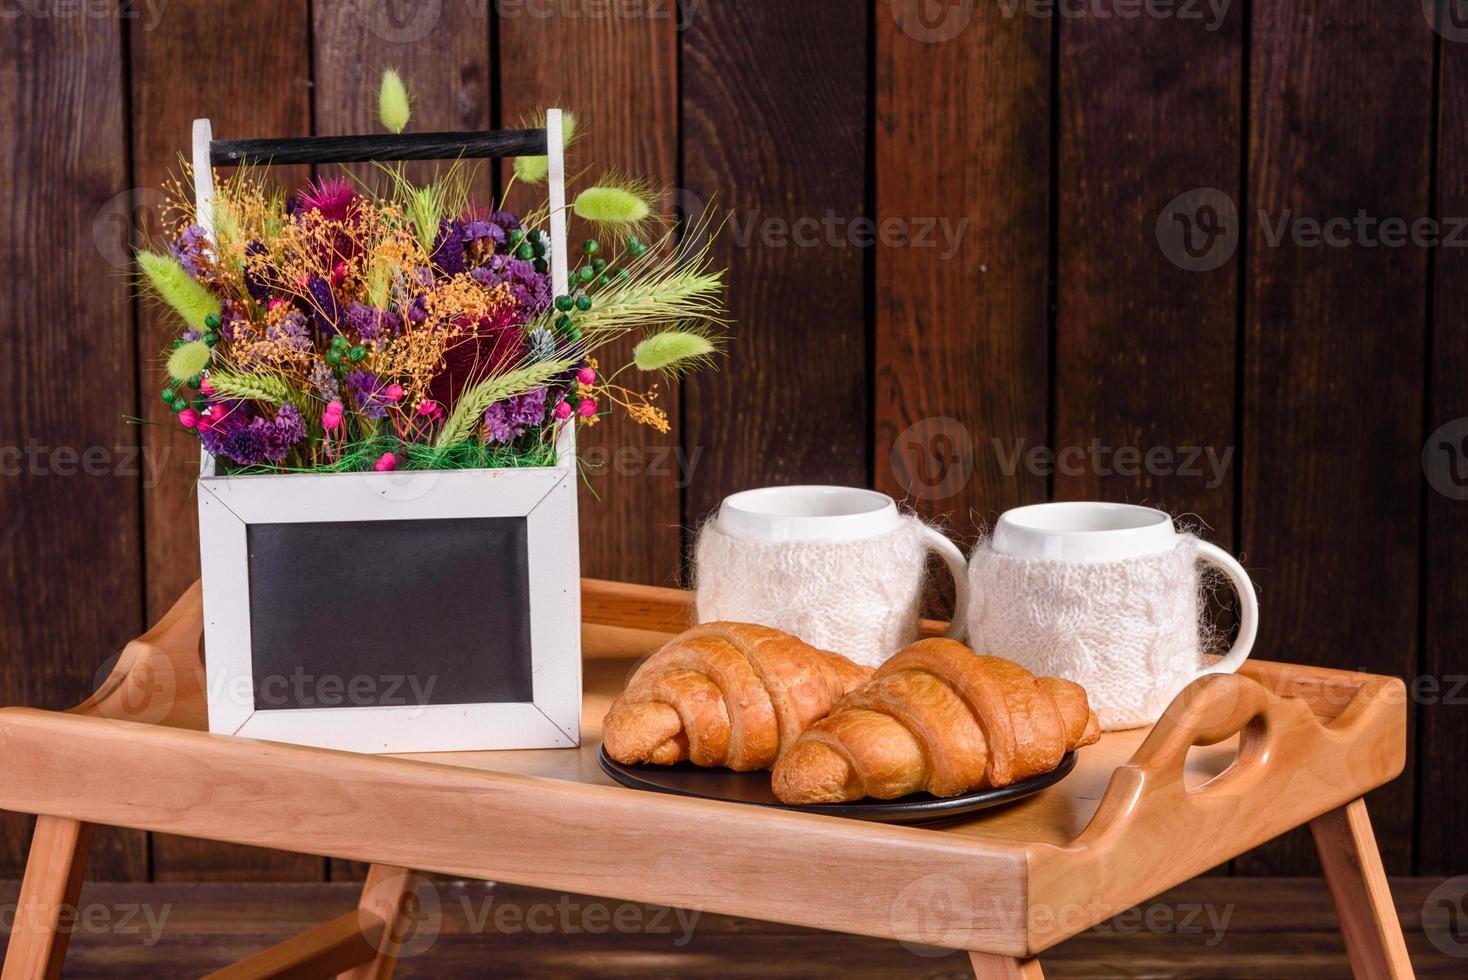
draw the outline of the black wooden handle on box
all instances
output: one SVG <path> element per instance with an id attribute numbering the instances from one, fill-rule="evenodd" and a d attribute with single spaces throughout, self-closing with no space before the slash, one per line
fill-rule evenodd
<path id="1" fill-rule="evenodd" d="M 333 136 L 277 139 L 212 140 L 210 144 L 210 163 L 215 166 L 354 163 L 384 160 L 438 160 L 462 158 L 473 159 L 547 155 L 548 149 L 546 130 L 542 128 L 443 133 L 421 133 L 398 135 Z"/>

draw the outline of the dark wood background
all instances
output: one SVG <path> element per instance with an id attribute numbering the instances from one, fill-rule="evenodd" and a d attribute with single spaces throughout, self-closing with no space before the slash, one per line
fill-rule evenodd
<path id="1" fill-rule="evenodd" d="M 1437 875 L 1468 871 L 1462 816 L 1468 808 L 1468 690 L 1456 624 L 1468 601 L 1468 503 L 1434 490 L 1421 461 L 1427 434 L 1468 413 L 1468 260 L 1462 247 L 1311 246 L 1272 234 L 1281 218 L 1442 218 L 1468 214 L 1468 30 L 1433 31 L 1418 2 L 1234 0 L 1215 23 L 1213 8 L 1180 0 L 1169 17 L 1044 16 L 1041 2 L 916 1 L 425 0 L 415 3 L 172 0 L 117 8 L 21 5 L 0 34 L 0 109 L 9 124 L 1 166 L 0 514 L 4 524 L 0 702 L 62 707 L 80 701 L 114 651 L 161 613 L 197 573 L 192 441 L 171 429 L 125 425 L 125 414 L 167 421 L 157 390 L 168 327 L 133 300 L 127 250 L 134 227 L 151 221 L 195 116 L 211 116 L 221 137 L 373 132 L 374 80 L 385 65 L 401 68 L 418 97 L 418 129 L 507 126 L 552 101 L 576 108 L 584 124 L 580 159 L 624 166 L 735 213 L 716 254 L 728 269 L 739 336 L 728 365 L 666 397 L 677 424 L 669 436 L 609 423 L 585 441 L 610 457 L 583 499 L 583 572 L 598 576 L 675 585 L 693 527 L 730 490 L 784 481 L 874 484 L 972 542 L 1003 508 L 1054 497 L 1147 501 L 1204 524 L 1206 536 L 1241 555 L 1261 590 L 1260 656 L 1366 669 L 1427 681 L 1413 707 L 1406 773 L 1371 802 L 1388 869 Z M 312 858 L 114 832 L 97 844 L 92 872 L 108 879 L 319 879 L 357 872 Z M 1056 472 L 1008 461 L 1015 450 L 1098 446 L 1175 454 L 1134 476 L 1130 454 Z M 1314 872 L 1308 840 L 1296 835 L 1235 863 L 1236 873 Z M 0 818 L 0 878 L 19 873 L 26 836 L 21 819 Z M 1197 271 L 1175 240 L 1187 220 L 1223 230 Z M 780 224 L 831 216 L 836 233 L 782 245 Z M 888 231 L 875 247 L 848 240 L 849 223 L 866 217 Z M 956 249 L 923 241 L 925 224 L 961 231 Z M 1183 467 L 1191 447 L 1207 447 L 1227 468 Z M 694 465 L 682 481 L 675 449 Z"/>

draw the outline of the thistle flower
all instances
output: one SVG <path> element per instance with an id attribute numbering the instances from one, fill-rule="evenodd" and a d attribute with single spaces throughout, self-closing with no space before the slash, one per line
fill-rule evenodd
<path id="1" fill-rule="evenodd" d="M 221 310 L 220 299 L 190 275 L 179 261 L 172 256 L 141 250 L 137 255 L 138 264 L 153 291 L 191 327 L 203 330 L 207 316 L 219 316 Z"/>
<path id="2" fill-rule="evenodd" d="M 389 69 L 383 72 L 378 100 L 379 118 L 385 128 L 394 133 L 401 133 L 408 123 L 411 113 L 411 99 L 405 84 L 397 71 Z"/>
<path id="3" fill-rule="evenodd" d="M 516 157 L 513 164 L 514 173 L 518 179 L 532 185 L 540 184 L 547 178 L 549 165 L 548 156 Z M 574 113 L 567 111 L 562 111 L 563 148 L 569 148 L 575 138 L 577 122 Z M 545 111 L 540 111 L 528 126 L 532 128 L 541 128 L 545 126 Z"/>
<path id="4" fill-rule="evenodd" d="M 342 222 L 349 220 L 355 215 L 359 205 L 359 197 L 346 177 L 327 178 L 322 176 L 297 192 L 297 200 L 301 211 L 308 213 L 316 210 L 326 220 Z"/>
<path id="5" fill-rule="evenodd" d="M 386 387 L 376 374 L 363 369 L 350 371 L 346 379 L 347 385 L 352 394 L 353 401 L 360 413 L 367 418 L 376 420 L 386 417 L 388 401 L 385 396 Z"/>
<path id="6" fill-rule="evenodd" d="M 695 330 L 666 330 L 647 336 L 636 345 L 633 352 L 633 362 L 638 369 L 647 372 L 656 371 L 673 377 L 690 369 L 706 366 L 719 350 L 719 344 L 705 333 Z"/>

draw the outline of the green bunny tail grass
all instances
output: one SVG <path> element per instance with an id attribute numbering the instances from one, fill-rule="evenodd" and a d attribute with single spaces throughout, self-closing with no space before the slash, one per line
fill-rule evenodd
<path id="1" fill-rule="evenodd" d="M 633 352 L 633 363 L 640 370 L 647 372 L 659 372 L 672 376 L 708 365 L 720 350 L 720 341 L 701 330 L 675 330 L 663 331 L 647 336 L 636 345 Z"/>
<path id="2" fill-rule="evenodd" d="M 169 255 L 146 251 L 138 251 L 137 260 L 150 288 L 192 328 L 204 330 L 206 317 L 220 314 L 221 306 L 218 298 L 189 274 L 176 259 Z"/>
<path id="3" fill-rule="evenodd" d="M 383 71 L 378 98 L 379 119 L 385 128 L 394 133 L 401 133 L 408 123 L 411 113 L 411 99 L 406 86 L 398 72 L 392 69 Z"/>
<path id="4" fill-rule="evenodd" d="M 539 387 L 546 385 L 575 366 L 578 359 L 559 359 L 541 362 L 516 368 L 505 373 L 488 378 L 463 392 L 435 442 L 435 446 L 442 448 L 468 439 L 482 422 L 485 412 L 494 403 Z"/>
<path id="5" fill-rule="evenodd" d="M 294 388 L 283 378 L 272 374 L 215 372 L 210 374 L 209 381 L 219 399 L 262 401 L 278 405 L 289 403 L 300 407 L 308 403 L 306 394 Z"/>
<path id="6" fill-rule="evenodd" d="M 195 377 L 208 366 L 212 358 L 212 349 L 202 341 L 192 341 L 180 345 L 170 353 L 167 363 L 167 372 L 174 381 L 183 382 Z"/>
<path id="7" fill-rule="evenodd" d="M 593 224 L 603 233 L 635 234 L 641 231 L 654 215 L 655 194 L 649 186 L 641 182 L 617 178 L 605 178 L 598 185 L 584 189 L 577 196 L 573 204 L 574 213 L 580 218 Z"/>
<path id="8" fill-rule="evenodd" d="M 548 174 L 549 161 L 547 156 L 516 157 L 513 162 L 513 169 L 517 179 L 532 185 L 540 184 L 545 180 Z M 562 111 L 563 147 L 568 149 L 576 137 L 576 117 L 571 111 Z M 546 124 L 546 113 L 542 110 L 527 124 L 527 128 L 543 128 Z"/>

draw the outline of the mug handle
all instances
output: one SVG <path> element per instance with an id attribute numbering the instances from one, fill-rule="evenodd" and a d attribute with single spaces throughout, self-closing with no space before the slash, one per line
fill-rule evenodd
<path id="1" fill-rule="evenodd" d="M 1198 541 L 1200 558 L 1220 568 L 1232 583 L 1239 599 L 1241 620 L 1237 638 L 1227 654 L 1211 666 L 1200 669 L 1198 676 L 1236 672 L 1250 654 L 1257 635 L 1258 619 L 1258 606 L 1256 593 L 1250 577 L 1240 564 L 1224 550 L 1208 542 Z"/>
<path id="2" fill-rule="evenodd" d="M 942 533 L 924 523 L 921 526 L 925 543 L 944 560 L 954 578 L 955 586 L 955 608 L 952 621 L 944 635 L 950 639 L 961 640 L 967 626 L 968 584 L 968 569 L 966 560 L 957 546 Z"/>

